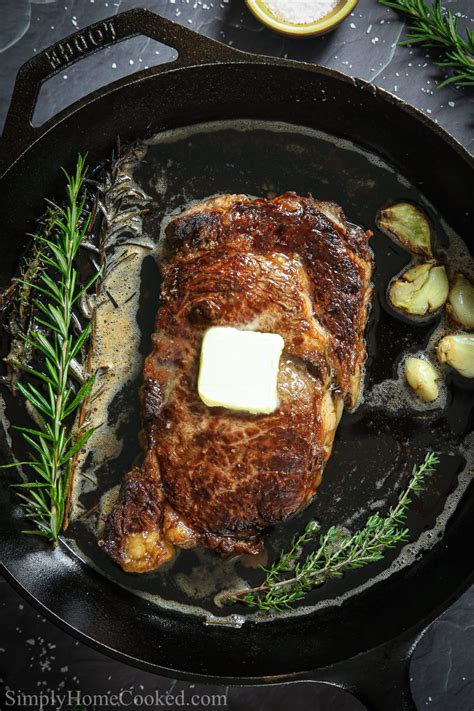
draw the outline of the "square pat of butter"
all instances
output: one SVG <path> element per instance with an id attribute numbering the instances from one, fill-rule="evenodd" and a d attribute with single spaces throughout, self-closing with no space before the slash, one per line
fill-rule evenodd
<path id="1" fill-rule="evenodd" d="M 231 409 L 266 414 L 273 412 L 278 406 L 277 382 L 280 356 L 284 347 L 284 339 L 278 334 L 244 330 L 231 327 L 211 327 L 204 335 L 202 344 L 199 376 L 198 381 L 198 393 L 203 402 L 210 407 L 219 406 Z"/>

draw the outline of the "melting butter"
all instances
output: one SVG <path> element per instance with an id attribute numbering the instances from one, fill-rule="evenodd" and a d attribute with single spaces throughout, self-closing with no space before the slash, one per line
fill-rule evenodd
<path id="1" fill-rule="evenodd" d="M 201 399 L 205 404 L 211 407 L 219 406 L 234 410 L 246 411 L 255 414 L 268 414 L 274 412 L 279 404 L 277 385 L 280 358 L 284 345 L 284 339 L 278 334 L 247 330 L 230 327 L 211 327 L 206 331 L 202 343 L 200 369 L 198 381 L 198 392 Z"/>

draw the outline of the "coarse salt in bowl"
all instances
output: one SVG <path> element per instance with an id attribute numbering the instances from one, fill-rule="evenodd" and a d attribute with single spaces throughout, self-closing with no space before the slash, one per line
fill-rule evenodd
<path id="1" fill-rule="evenodd" d="M 323 34 L 333 29 L 343 21 L 357 5 L 358 0 L 246 0 L 247 5 L 254 15 L 269 28 L 281 33 L 298 37 Z"/>

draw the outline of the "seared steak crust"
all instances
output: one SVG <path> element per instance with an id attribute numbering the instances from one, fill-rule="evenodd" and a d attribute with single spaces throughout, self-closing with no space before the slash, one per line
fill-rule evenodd
<path id="1" fill-rule="evenodd" d="M 245 196 L 223 196 L 197 204 L 169 223 L 164 246 L 162 299 L 157 315 L 152 351 L 145 361 L 142 397 L 146 451 L 144 464 L 125 477 L 118 502 L 108 518 L 102 546 L 126 571 L 141 572 L 157 567 L 173 556 L 173 545 L 184 547 L 203 545 L 227 555 L 243 552 L 255 553 L 260 549 L 263 530 L 300 510 L 314 495 L 332 447 L 334 434 L 344 406 L 351 408 L 357 403 L 365 351 L 363 336 L 371 293 L 372 258 L 368 246 L 369 233 L 349 224 L 338 206 L 287 193 L 273 200 L 251 200 Z M 209 408 L 198 398 L 197 387 L 200 348 L 204 331 L 214 325 L 229 325 L 282 334 L 285 341 L 278 381 L 280 407 L 271 415 L 255 415 L 218 408 Z M 144 540 L 142 552 L 138 541 L 141 534 Z"/>

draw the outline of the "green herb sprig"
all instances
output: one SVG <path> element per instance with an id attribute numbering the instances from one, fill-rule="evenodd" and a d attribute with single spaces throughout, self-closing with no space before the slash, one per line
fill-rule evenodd
<path id="1" fill-rule="evenodd" d="M 405 39 L 399 44 L 420 44 L 426 47 L 436 47 L 442 51 L 443 59 L 434 63 L 452 74 L 439 84 L 438 88 L 454 83 L 459 86 L 474 86 L 474 32 L 466 28 L 464 38 L 457 29 L 457 18 L 448 10 L 444 9 L 441 0 L 437 0 L 431 5 L 424 0 L 378 0 L 381 4 L 400 12 L 408 18 L 408 33 Z"/>
<path id="2" fill-rule="evenodd" d="M 72 310 L 98 277 L 100 272 L 96 273 L 83 285 L 79 285 L 79 276 L 75 265 L 78 251 L 88 231 L 90 216 L 85 208 L 86 196 L 83 188 L 86 172 L 85 159 L 79 154 L 75 174 L 66 176 L 67 202 L 65 208 L 54 205 L 49 210 L 50 228 L 42 234 L 35 234 L 33 242 L 34 248 L 38 250 L 39 267 L 34 282 L 19 278 L 20 284 L 29 289 L 29 298 L 34 299 L 35 309 L 28 332 L 19 334 L 34 355 L 33 364 L 21 366 L 25 377 L 16 383 L 16 388 L 24 398 L 37 427 L 15 427 L 22 435 L 31 455 L 28 460 L 7 465 L 2 468 L 20 465 L 30 467 L 36 478 L 32 481 L 16 484 L 25 514 L 34 524 L 36 528 L 23 532 L 42 536 L 57 543 L 66 512 L 67 494 L 73 456 L 81 449 L 92 434 L 93 428 L 75 432 L 72 427 L 75 414 L 91 390 L 95 376 L 84 377 L 80 387 L 74 385 L 70 377 L 71 369 L 80 355 L 90 334 L 90 322 L 76 335 Z"/>
<path id="3" fill-rule="evenodd" d="M 312 541 L 319 532 L 319 525 L 314 522 L 308 523 L 303 533 L 295 537 L 288 551 L 282 553 L 279 559 L 269 568 L 261 567 L 266 576 L 263 582 L 258 586 L 237 591 L 224 591 L 217 596 L 217 601 L 224 604 L 240 602 L 263 611 L 282 612 L 292 608 L 295 603 L 303 598 L 308 591 L 332 578 L 339 578 L 348 570 L 359 568 L 382 559 L 385 551 L 408 539 L 409 531 L 405 525 L 407 510 L 412 500 L 412 494 L 419 492 L 423 489 L 425 476 L 434 470 L 440 459 L 435 453 L 428 453 L 421 465 L 413 467 L 409 484 L 401 493 L 395 506 L 391 507 L 385 516 L 376 513 L 369 518 L 363 528 L 350 536 L 344 529 L 333 526 L 323 535 L 319 536 L 319 547 L 303 557 L 304 547 Z"/>

